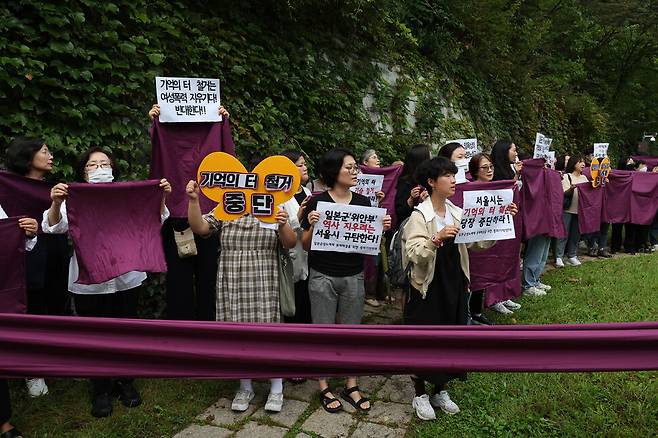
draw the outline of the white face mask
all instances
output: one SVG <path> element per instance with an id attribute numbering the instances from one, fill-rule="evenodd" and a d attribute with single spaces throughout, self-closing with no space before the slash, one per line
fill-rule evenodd
<path id="1" fill-rule="evenodd" d="M 641 172 L 646 172 L 648 171 L 648 167 L 644 167 L 637 170 Z"/>
<path id="2" fill-rule="evenodd" d="M 108 183 L 113 181 L 114 179 L 112 171 L 112 168 L 98 168 L 94 170 L 89 172 L 88 173 L 88 183 Z"/>

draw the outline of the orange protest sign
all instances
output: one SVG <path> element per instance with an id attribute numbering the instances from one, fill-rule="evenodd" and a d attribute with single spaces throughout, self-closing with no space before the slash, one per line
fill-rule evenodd
<path id="1" fill-rule="evenodd" d="M 217 219 L 226 221 L 235 220 L 249 213 L 265 223 L 274 223 L 278 206 L 293 197 L 300 184 L 300 175 L 295 164 L 284 156 L 272 156 L 262 160 L 250 173 L 235 156 L 222 152 L 215 152 L 206 156 L 200 164 L 197 174 L 197 181 L 202 193 L 210 199 L 219 204 L 214 210 L 214 214 Z"/>

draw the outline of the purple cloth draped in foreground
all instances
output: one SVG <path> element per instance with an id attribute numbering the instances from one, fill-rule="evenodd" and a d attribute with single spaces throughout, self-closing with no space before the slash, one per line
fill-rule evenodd
<path id="1" fill-rule="evenodd" d="M 544 159 L 523 160 L 523 168 L 521 172 L 522 181 L 520 210 L 523 226 L 523 240 L 527 240 L 538 235 L 547 235 L 551 237 L 562 238 L 567 236 L 562 217 L 562 207 L 564 194 L 561 183 L 561 176 L 559 172 L 544 168 Z"/>
<path id="2" fill-rule="evenodd" d="M 601 223 L 603 219 L 602 214 L 604 187 L 593 188 L 591 183 L 578 185 L 578 217 L 579 233 L 584 234 L 599 232 Z"/>
<path id="3" fill-rule="evenodd" d="M 603 203 L 602 205 L 603 211 L 602 217 L 606 223 L 625 223 L 630 222 L 631 217 L 630 212 L 630 200 L 632 193 L 632 187 L 633 171 L 627 171 L 613 170 L 608 177 L 609 181 L 606 185 L 603 195 Z"/>
<path id="4" fill-rule="evenodd" d="M 172 193 L 168 196 L 167 205 L 173 218 L 187 218 L 187 211 L 188 199 L 184 189 L 190 180 L 196 180 L 198 167 L 205 156 L 213 152 L 224 152 L 234 155 L 235 149 L 231 133 L 231 128 L 228 119 L 224 118 L 223 122 L 203 123 L 160 123 L 156 116 L 153 121 L 150 133 L 151 135 L 152 151 L 150 173 L 150 179 L 160 179 L 165 178 L 172 184 Z M 202 212 L 206 213 L 216 206 L 215 202 L 201 195 L 200 202 Z"/>
<path id="5" fill-rule="evenodd" d="M 395 200 L 397 189 L 397 184 L 399 176 L 404 166 L 398 165 L 380 168 L 375 168 L 362 165 L 360 167 L 362 172 L 366 174 L 384 175 L 382 190 L 385 194 L 385 196 L 381 204 L 381 208 L 385 208 L 392 219 L 392 224 L 391 229 L 396 229 L 397 219 L 395 212 Z"/>
<path id="6" fill-rule="evenodd" d="M 522 226 L 521 214 L 519 213 L 514 218 L 516 238 L 497 242 L 492 248 L 482 251 L 469 251 L 470 269 L 470 291 L 486 289 L 485 300 L 485 306 L 488 307 L 496 303 L 517 297 L 521 295 L 520 262 L 520 253 Z M 463 207 L 463 191 L 483 190 L 514 189 L 514 203 L 519 204 L 520 195 L 514 180 L 502 180 L 491 182 L 474 182 L 457 185 L 455 195 L 449 199 L 456 205 Z"/>
<path id="7" fill-rule="evenodd" d="M 656 166 L 658 166 L 658 156 L 631 156 L 635 162 L 640 161 L 644 161 L 647 165 L 649 173 L 650 171 L 651 173 L 652 168 Z"/>
<path id="8" fill-rule="evenodd" d="M 54 184 L 32 179 L 8 172 L 0 171 L 0 203 L 8 216 L 25 216 L 36 219 L 40 225 L 43 212 L 49 208 L 51 204 L 50 191 Z"/>
<path id="9" fill-rule="evenodd" d="M 637 172 L 633 172 L 632 179 L 632 195 L 630 201 L 630 209 L 631 223 L 642 225 L 651 225 L 658 209 L 658 174 L 654 173 Z"/>
<path id="10" fill-rule="evenodd" d="M 26 288 L 25 259 L 25 232 L 19 228 L 17 216 L 4 219 L 0 219 L 0 240 L 2 243 L 0 246 L 0 313 L 24 313 L 26 309 L 26 301 L 25 292 Z"/>
<path id="11" fill-rule="evenodd" d="M 99 284 L 131 271 L 165 272 L 166 268 L 161 237 L 161 217 L 160 213 L 162 193 L 157 180 L 98 184 L 76 183 L 69 184 L 68 197 L 66 205 L 69 224 L 69 233 L 72 238 L 79 266 L 78 284 Z"/>
<path id="12" fill-rule="evenodd" d="M 389 374 L 424 374 L 441 371 L 516 371 L 520 372 L 658 370 L 658 322 L 572 325 L 502 326 L 413 326 L 262 324 L 62 317 L 0 314 L 0 351 L 4 352 L 0 366 L 0 376 L 15 377 L 31 376 L 54 377 L 110 377 L 217 378 L 221 379 Z"/>

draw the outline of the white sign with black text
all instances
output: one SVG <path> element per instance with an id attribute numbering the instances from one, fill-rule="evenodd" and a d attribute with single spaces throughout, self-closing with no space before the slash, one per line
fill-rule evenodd
<path id="1" fill-rule="evenodd" d="M 220 98 L 220 86 L 219 79 L 200 78 L 156 77 L 156 88 L 157 102 L 160 107 L 159 121 L 164 123 L 169 122 L 217 122 L 223 120 L 219 114 Z"/>
<path id="2" fill-rule="evenodd" d="M 507 212 L 507 208 L 513 201 L 513 189 L 501 189 L 499 190 L 484 190 L 464 191 L 463 196 L 463 209 L 459 232 L 455 239 L 455 243 L 468 243 L 488 240 L 489 241 L 505 240 L 515 238 L 515 229 L 512 215 Z"/>
<path id="3" fill-rule="evenodd" d="M 326 202 L 318 202 L 317 210 L 320 214 L 319 221 L 314 225 L 312 239 L 311 250 L 320 251 L 330 251 L 350 253 L 358 253 L 368 255 L 379 255 L 383 228 L 383 218 L 386 214 L 386 209 L 371 207 L 366 207 Z"/>

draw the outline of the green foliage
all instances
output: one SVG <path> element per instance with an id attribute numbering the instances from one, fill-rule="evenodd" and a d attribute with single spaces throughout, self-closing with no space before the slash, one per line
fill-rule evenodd
<path id="1" fill-rule="evenodd" d="M 485 149 L 499 138 L 508 137 L 530 150 L 536 130 L 553 137 L 558 152 L 583 150 L 596 141 L 609 141 L 615 153 L 630 152 L 644 131 L 657 130 L 658 110 L 652 98 L 658 90 L 657 1 L 587 2 L 544 0 L 487 0 L 475 2 L 340 0 L 330 3 L 317 0 L 266 1 L 210 8 L 206 2 L 190 1 L 115 2 L 10 0 L 0 6 L 0 143 L 4 147 L 15 135 L 43 135 L 55 153 L 57 179 L 70 179 L 76 157 L 89 146 L 109 146 L 121 161 L 122 173 L 129 178 L 146 177 L 149 149 L 147 112 L 154 100 L 155 75 L 220 77 L 223 101 L 230 110 L 238 152 L 242 159 L 293 148 L 306 152 L 312 164 L 327 148 L 346 145 L 359 153 L 374 146 L 387 163 L 403 157 L 406 147 L 421 141 L 439 144 L 450 138 L 476 135 Z"/>

